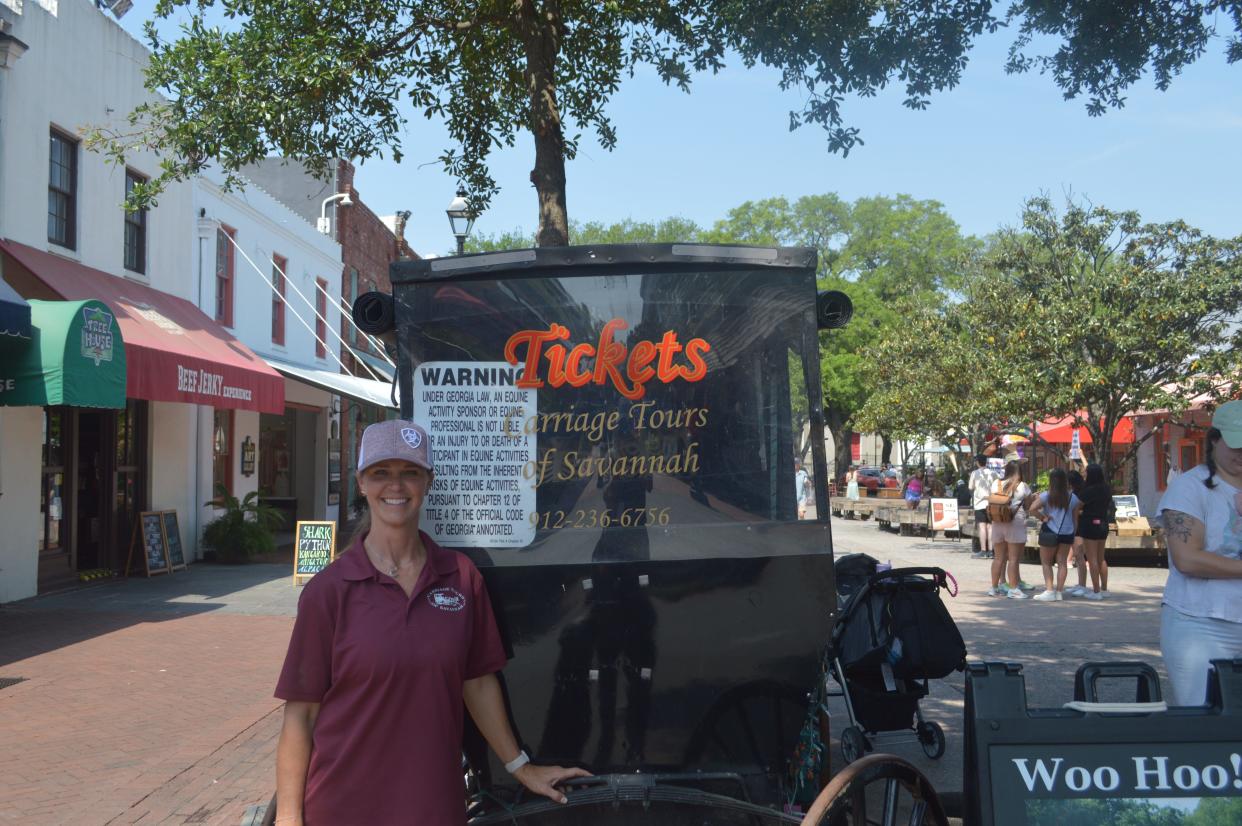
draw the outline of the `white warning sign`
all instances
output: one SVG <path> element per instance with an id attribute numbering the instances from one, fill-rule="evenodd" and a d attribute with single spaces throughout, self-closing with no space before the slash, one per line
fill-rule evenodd
<path id="1" fill-rule="evenodd" d="M 536 457 L 536 436 L 523 433 L 523 428 L 505 427 L 507 422 L 528 422 L 537 412 L 537 390 L 515 387 L 522 368 L 503 362 L 427 362 L 414 369 L 414 420 L 430 433 L 435 478 L 423 507 L 421 525 L 439 544 L 449 547 L 510 548 L 529 546 L 536 534 L 531 515 L 536 511 L 535 478 L 523 472 Z"/>

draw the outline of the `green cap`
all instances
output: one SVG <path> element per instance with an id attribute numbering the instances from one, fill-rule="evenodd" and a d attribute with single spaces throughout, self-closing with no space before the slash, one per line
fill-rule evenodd
<path id="1" fill-rule="evenodd" d="M 1212 426 L 1220 431 L 1227 446 L 1233 449 L 1242 449 L 1242 401 L 1236 400 L 1223 404 L 1215 411 L 1212 421 Z"/>

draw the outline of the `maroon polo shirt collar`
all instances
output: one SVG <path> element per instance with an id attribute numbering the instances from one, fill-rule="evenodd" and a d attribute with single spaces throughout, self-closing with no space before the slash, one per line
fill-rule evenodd
<path id="1" fill-rule="evenodd" d="M 379 580 L 380 574 L 367 555 L 363 545 L 366 533 L 354 540 L 348 550 L 339 557 L 337 564 L 341 566 L 341 577 L 349 581 Z M 448 576 L 457 570 L 457 561 L 454 556 L 454 552 L 443 549 L 421 529 L 419 533 L 427 556 L 426 562 L 438 577 Z"/>

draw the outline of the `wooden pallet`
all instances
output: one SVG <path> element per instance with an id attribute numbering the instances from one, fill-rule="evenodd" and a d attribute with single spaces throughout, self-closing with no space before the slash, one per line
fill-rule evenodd
<path id="1" fill-rule="evenodd" d="M 1117 537 L 1132 537 L 1151 536 L 1155 534 L 1155 529 L 1145 517 L 1118 517 L 1114 526 Z"/>

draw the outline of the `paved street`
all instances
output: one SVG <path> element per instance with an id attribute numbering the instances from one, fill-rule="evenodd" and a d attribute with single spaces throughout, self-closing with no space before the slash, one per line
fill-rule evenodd
<path id="1" fill-rule="evenodd" d="M 291 626 L 297 598 L 286 565 L 197 566 L 169 577 L 125 581 L 0 607 L 0 677 L 23 677 L 24 681 L 0 691 L 0 727 L 6 743 L 0 754 L 0 824 L 239 824 L 248 805 L 265 802 L 271 793 L 280 704 L 270 696 Z M 898 565 L 938 565 L 952 571 L 962 590 L 949 604 L 973 657 L 1024 662 L 1031 704 L 1058 705 L 1070 698 L 1075 666 L 1091 659 L 1139 659 L 1158 664 L 1158 599 L 1166 572 L 1155 568 L 1114 568 L 1111 602 L 1021 602 L 985 597 L 987 563 L 969 559 L 967 542 L 934 542 L 882 533 L 871 522 L 834 521 L 837 553 L 862 551 Z M 935 686 L 924 711 L 943 724 L 949 737 L 948 755 L 930 770 L 939 789 L 960 790 L 962 677 L 956 676 Z M 917 765 L 929 765 L 915 744 L 895 744 L 884 749 L 914 757 Z M 1038 566 L 1024 567 L 1026 581 L 1039 582 Z M 833 718 L 834 731 L 843 727 L 843 712 Z"/>

